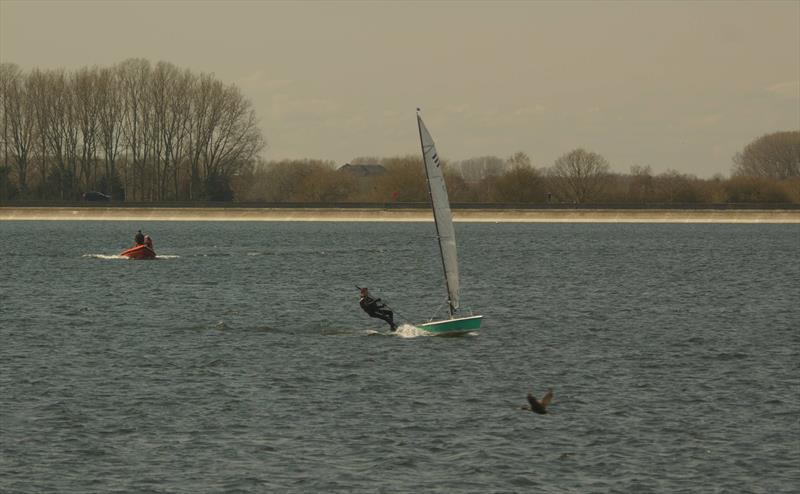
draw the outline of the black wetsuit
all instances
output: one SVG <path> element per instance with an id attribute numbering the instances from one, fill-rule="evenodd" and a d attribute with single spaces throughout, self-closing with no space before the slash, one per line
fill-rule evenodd
<path id="1" fill-rule="evenodd" d="M 135 236 L 135 243 L 136 245 L 140 245 L 144 244 L 144 236 L 140 230 Z"/>
<path id="2" fill-rule="evenodd" d="M 396 330 L 396 326 L 393 321 L 393 312 L 389 309 L 385 307 L 385 304 L 381 303 L 381 299 L 374 299 L 368 295 L 361 297 L 360 304 L 361 308 L 371 317 L 382 319 L 390 325 L 392 331 Z"/>

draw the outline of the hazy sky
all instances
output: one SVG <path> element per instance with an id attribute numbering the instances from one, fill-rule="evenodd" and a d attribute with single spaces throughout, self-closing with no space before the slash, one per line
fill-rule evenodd
<path id="1" fill-rule="evenodd" d="M 579 146 L 606 156 L 614 170 L 628 172 L 631 165 L 650 165 L 656 173 L 672 169 L 705 177 L 730 172 L 732 155 L 758 136 L 780 130 L 800 130 L 800 1 L 674 2 L 397 2 L 135 1 L 0 1 L 0 61 L 17 63 L 22 69 L 109 66 L 133 57 L 164 61 L 238 85 L 254 104 L 269 146 L 265 158 L 320 158 L 343 164 L 358 156 L 393 156 L 420 153 L 414 110 L 419 106 L 442 156 L 452 160 L 488 155 L 506 157 L 519 150 L 527 153 L 537 167 L 550 166 L 557 157 Z"/>

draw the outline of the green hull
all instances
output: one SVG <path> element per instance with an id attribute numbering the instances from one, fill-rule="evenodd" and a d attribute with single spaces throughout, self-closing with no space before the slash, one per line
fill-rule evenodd
<path id="1" fill-rule="evenodd" d="M 438 336 L 457 335 L 476 331 L 480 329 L 482 317 L 481 315 L 430 322 L 418 325 L 418 328 Z"/>

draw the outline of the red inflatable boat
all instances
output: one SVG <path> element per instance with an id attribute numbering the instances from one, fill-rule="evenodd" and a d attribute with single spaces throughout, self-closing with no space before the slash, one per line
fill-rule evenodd
<path id="1" fill-rule="evenodd" d="M 156 255 L 155 251 L 146 245 L 141 244 L 124 251 L 119 255 L 126 257 L 134 259 L 155 259 Z"/>

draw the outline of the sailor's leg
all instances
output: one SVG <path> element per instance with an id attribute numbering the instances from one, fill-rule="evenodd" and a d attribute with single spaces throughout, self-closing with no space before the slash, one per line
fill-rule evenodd
<path id="1" fill-rule="evenodd" d="M 393 320 L 393 313 L 391 310 L 385 309 L 383 311 L 383 315 L 384 315 L 383 319 L 389 324 L 392 331 L 396 330 L 397 326 L 395 324 Z"/>

